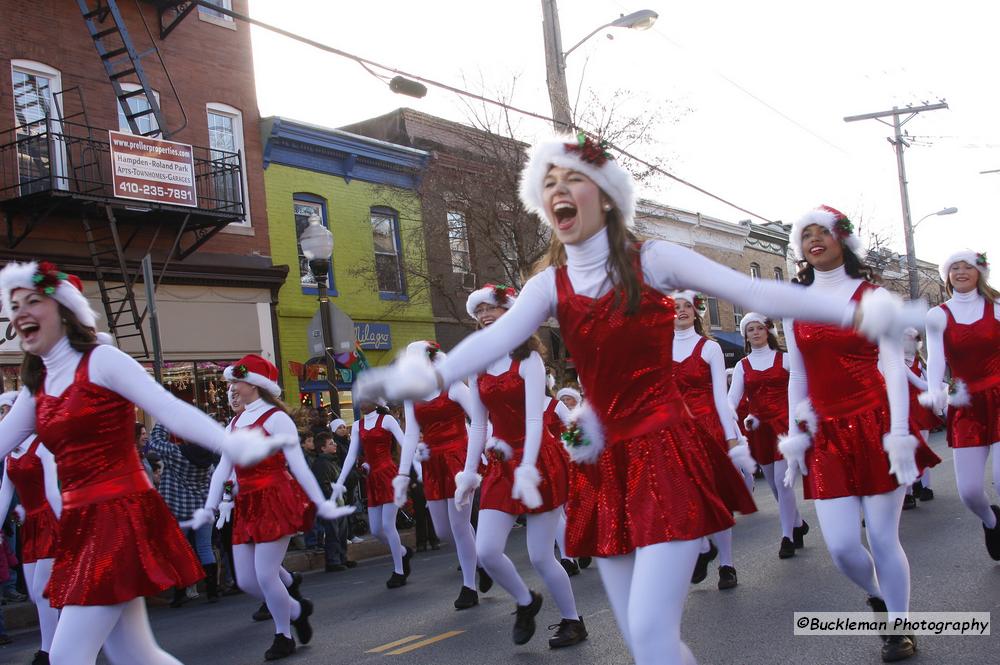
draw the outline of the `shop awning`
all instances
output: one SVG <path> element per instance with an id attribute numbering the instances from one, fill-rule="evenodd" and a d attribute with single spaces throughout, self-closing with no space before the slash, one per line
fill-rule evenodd
<path id="1" fill-rule="evenodd" d="M 744 338 L 738 332 L 712 331 L 712 335 L 722 348 L 727 367 L 733 367 L 739 360 L 745 356 Z"/>

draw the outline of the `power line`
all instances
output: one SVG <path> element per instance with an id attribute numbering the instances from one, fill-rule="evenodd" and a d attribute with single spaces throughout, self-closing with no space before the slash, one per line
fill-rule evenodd
<path id="1" fill-rule="evenodd" d="M 249 16 L 203 0 L 192 0 L 197 4 L 212 10 L 318 49 L 356 62 L 372 74 L 378 76 L 369 68 L 375 68 L 401 76 L 462 96 L 467 97 L 552 124 L 554 119 L 547 115 L 511 105 L 499 100 L 488 97 L 432 79 L 382 64 L 264 22 Z M 613 143 L 608 143 L 610 147 L 626 157 L 654 172 L 658 173 L 728 206 L 766 222 L 774 221 L 734 203 L 629 152 Z"/>

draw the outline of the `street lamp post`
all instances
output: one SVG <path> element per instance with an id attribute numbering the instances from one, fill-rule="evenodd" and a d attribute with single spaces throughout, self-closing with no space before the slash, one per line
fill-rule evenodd
<path id="1" fill-rule="evenodd" d="M 566 51 L 562 52 L 560 27 L 556 0 L 541 0 L 543 13 L 543 30 L 546 60 L 546 75 L 554 126 L 557 131 L 570 131 L 573 126 L 568 90 L 565 74 L 566 58 L 569 54 L 601 30 L 609 27 L 645 30 L 651 27 L 658 17 L 657 13 L 651 10 L 640 10 L 620 17 L 596 28 Z"/>
<path id="2" fill-rule="evenodd" d="M 336 383 L 337 370 L 333 350 L 333 343 L 330 316 L 330 304 L 328 294 L 328 277 L 333 247 L 333 235 L 322 223 L 320 216 L 314 213 L 308 218 L 308 226 L 298 238 L 304 255 L 309 262 L 309 266 L 317 285 L 322 329 L 327 382 L 329 389 L 332 415 L 340 417 L 340 403 Z"/>
<path id="3" fill-rule="evenodd" d="M 948 207 L 928 214 L 923 217 L 914 224 L 910 225 L 906 224 L 907 238 L 907 267 L 910 296 L 911 301 L 919 298 L 920 293 L 919 284 L 919 277 L 917 269 L 913 233 L 921 222 L 933 216 L 941 216 L 954 214 L 958 212 L 958 207 Z"/>

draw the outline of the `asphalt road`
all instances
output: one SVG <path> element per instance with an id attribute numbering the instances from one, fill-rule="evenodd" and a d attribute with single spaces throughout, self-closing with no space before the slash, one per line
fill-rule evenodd
<path id="1" fill-rule="evenodd" d="M 614 665 L 631 663 L 606 601 L 595 566 L 572 578 L 579 608 L 585 617 L 591 639 L 577 647 L 556 651 L 548 650 L 546 626 L 560 618 L 549 597 L 538 618 L 539 630 L 529 644 L 518 648 L 510 642 L 513 603 L 498 586 L 481 598 L 480 606 L 458 613 L 451 607 L 461 583 L 453 550 L 446 545 L 441 550 L 416 556 L 409 585 L 391 592 L 383 586 L 391 571 L 387 558 L 368 560 L 349 573 L 308 573 L 302 591 L 316 603 L 314 640 L 284 662 L 294 665 L 380 664 L 429 665 L 503 664 Z M 793 559 L 781 561 L 776 556 L 780 533 L 774 499 L 761 480 L 756 491 L 759 513 L 738 519 L 734 540 L 735 562 L 741 584 L 727 593 L 716 590 L 714 569 L 706 582 L 691 588 L 683 628 L 684 638 L 702 664 L 752 665 L 785 662 L 822 665 L 880 663 L 878 637 L 793 637 L 793 611 L 865 611 L 865 595 L 834 568 L 816 527 L 806 538 L 806 547 Z M 912 611 L 989 611 L 1000 617 L 1000 567 L 986 556 L 980 523 L 962 506 L 956 494 L 951 456 L 940 434 L 931 443 L 944 460 L 932 478 L 937 499 L 903 514 L 901 535 L 912 568 Z M 249 620 L 258 602 L 241 594 L 211 606 L 196 601 L 180 609 L 156 608 L 151 611 L 154 630 L 162 645 L 186 664 L 241 665 L 261 663 L 272 638 L 273 625 Z M 920 637 L 914 664 L 981 665 L 1000 663 L 1000 631 L 986 637 Z M 0 649 L 0 663 L 29 663 L 37 644 L 37 632 L 15 634 L 16 644 Z M 507 551 L 534 589 L 545 590 L 527 562 L 523 530 L 513 531 Z M 817 525 L 811 504 L 803 503 L 803 515 L 813 526 Z"/>

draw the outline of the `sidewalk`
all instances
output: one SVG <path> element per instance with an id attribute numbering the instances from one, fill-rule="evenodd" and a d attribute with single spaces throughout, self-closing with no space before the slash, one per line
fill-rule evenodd
<path id="1" fill-rule="evenodd" d="M 4 622 L 8 631 L 14 631 L 37 626 L 37 612 L 33 603 L 27 601 L 22 603 L 8 604 L 2 607 Z M 285 556 L 284 567 L 291 572 L 307 572 L 317 570 L 323 570 L 325 566 L 324 553 L 319 551 L 290 550 Z M 389 555 L 389 548 L 368 534 L 361 543 L 348 545 L 348 559 L 358 561 Z M 172 591 L 168 590 L 161 595 L 147 598 L 147 604 L 151 606 L 166 606 L 172 597 Z M 411 528 L 400 532 L 403 544 L 411 547 L 415 547 L 415 529 Z"/>

